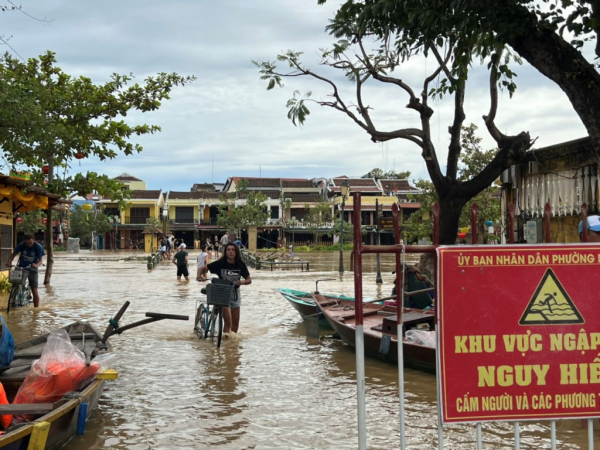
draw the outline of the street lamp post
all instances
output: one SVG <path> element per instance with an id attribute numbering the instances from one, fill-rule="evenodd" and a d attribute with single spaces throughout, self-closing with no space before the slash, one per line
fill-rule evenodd
<path id="1" fill-rule="evenodd" d="M 380 246 L 380 242 L 379 213 L 379 206 L 378 199 L 376 199 L 376 210 L 375 214 L 376 224 L 376 245 Z M 377 269 L 376 280 L 376 284 L 383 284 L 381 273 L 381 266 L 380 253 L 377 253 L 376 256 Z"/>
<path id="2" fill-rule="evenodd" d="M 292 229 L 292 241 L 291 252 L 291 256 L 294 256 L 295 237 L 295 216 L 293 216 L 291 217 Z"/>
<path id="3" fill-rule="evenodd" d="M 344 214 L 345 202 L 350 190 L 350 188 L 347 179 L 342 183 L 341 188 L 342 201 L 341 206 L 341 220 L 340 243 L 339 268 L 339 273 L 342 274 L 344 273 L 343 248 L 344 242 L 343 238 L 344 232 Z"/>
<path id="4" fill-rule="evenodd" d="M 115 215 L 113 218 L 113 220 L 115 224 L 115 235 L 113 249 L 115 253 L 116 253 L 118 245 L 118 225 L 120 222 L 120 217 L 119 215 Z"/>
<path id="5" fill-rule="evenodd" d="M 166 203 L 163 207 L 162 213 L 163 225 L 163 234 L 166 235 L 167 231 L 167 226 L 169 215 L 169 208 L 167 204 Z"/>

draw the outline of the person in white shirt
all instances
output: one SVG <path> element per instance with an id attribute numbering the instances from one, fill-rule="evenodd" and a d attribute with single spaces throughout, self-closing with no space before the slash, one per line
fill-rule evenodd
<path id="1" fill-rule="evenodd" d="M 202 274 L 201 273 L 200 268 L 207 264 L 210 262 L 210 258 L 208 254 L 206 252 L 206 244 L 201 245 L 201 251 L 198 255 L 197 260 L 197 281 L 207 281 L 207 277 Z"/>

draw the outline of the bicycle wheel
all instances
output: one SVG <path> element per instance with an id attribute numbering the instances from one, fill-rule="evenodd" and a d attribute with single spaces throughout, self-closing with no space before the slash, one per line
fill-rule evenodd
<path id="1" fill-rule="evenodd" d="M 208 317 L 208 311 L 203 303 L 201 303 L 197 310 L 196 314 L 194 330 L 198 338 L 201 339 L 205 338 L 205 331 L 207 327 Z"/>
<path id="2" fill-rule="evenodd" d="M 211 340 L 214 339 L 216 322 L 218 314 L 216 310 L 218 308 L 214 307 L 213 308 L 210 314 L 208 325 L 208 327 L 206 331 L 206 336 L 210 336 Z"/>
<path id="3" fill-rule="evenodd" d="M 219 348 L 221 344 L 223 332 L 223 308 L 221 307 L 219 308 L 218 319 L 218 332 L 217 347 Z"/>
<path id="4" fill-rule="evenodd" d="M 9 312 L 11 307 L 16 307 L 17 305 L 18 298 L 19 292 L 20 287 L 18 285 L 14 285 L 11 290 L 7 306 L 7 315 Z"/>

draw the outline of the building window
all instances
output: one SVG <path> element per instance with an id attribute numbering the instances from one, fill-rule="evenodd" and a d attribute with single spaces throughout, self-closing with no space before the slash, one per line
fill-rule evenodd
<path id="1" fill-rule="evenodd" d="M 8 261 L 13 249 L 13 240 L 12 231 L 13 229 L 11 225 L 0 225 L 1 240 L 0 259 L 0 264 L 3 269 L 7 261 Z"/>
<path id="2" fill-rule="evenodd" d="M 194 207 L 175 207 L 175 223 L 194 223 Z"/>
<path id="3" fill-rule="evenodd" d="M 150 218 L 150 208 L 131 208 L 130 213 L 130 222 L 128 223 L 135 224 L 146 224 L 148 218 Z"/>

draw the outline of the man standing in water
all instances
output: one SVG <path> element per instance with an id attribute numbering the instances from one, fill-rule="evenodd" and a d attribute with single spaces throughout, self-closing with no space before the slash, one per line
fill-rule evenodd
<path id="1" fill-rule="evenodd" d="M 181 280 L 181 276 L 183 275 L 186 281 L 189 281 L 188 262 L 188 253 L 189 252 L 185 251 L 186 246 L 183 242 L 179 247 L 179 251 L 175 254 L 172 261 L 177 267 L 177 281 Z"/>
<path id="2" fill-rule="evenodd" d="M 17 254 L 20 254 L 19 260 L 16 266 L 24 268 L 30 266 L 29 271 L 29 283 L 33 297 L 34 307 L 39 307 L 40 299 L 38 291 L 38 267 L 43 264 L 44 251 L 42 245 L 36 242 L 33 235 L 25 235 L 25 240 L 16 246 L 13 252 L 9 257 L 6 264 L 7 267 L 11 267 L 12 261 Z"/>

